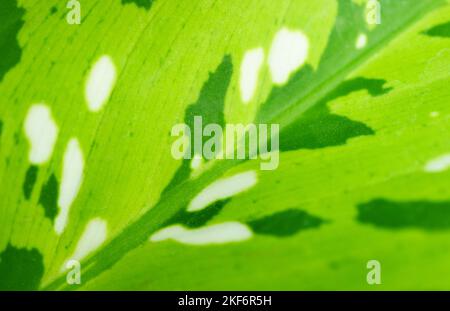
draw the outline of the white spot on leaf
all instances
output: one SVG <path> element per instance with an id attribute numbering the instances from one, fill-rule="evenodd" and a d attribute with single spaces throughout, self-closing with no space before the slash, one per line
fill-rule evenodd
<path id="1" fill-rule="evenodd" d="M 237 222 L 227 222 L 223 223 L 217 224 L 194 229 L 189 229 L 180 225 L 174 225 L 162 229 L 151 236 L 150 241 L 155 242 L 171 239 L 186 244 L 195 245 L 218 244 L 243 241 L 251 238 L 252 234 L 251 230 L 244 224 Z"/>
<path id="2" fill-rule="evenodd" d="M 440 113 L 437 111 L 433 111 L 431 112 L 430 113 L 430 117 L 434 118 L 439 117 Z"/>
<path id="3" fill-rule="evenodd" d="M 260 69 L 264 59 L 264 52 L 262 48 L 257 48 L 246 52 L 243 59 L 241 66 L 240 87 L 242 101 L 247 104 L 252 98 L 256 89 L 258 81 L 258 77 Z"/>
<path id="4" fill-rule="evenodd" d="M 222 179 L 216 181 L 211 184 L 202 190 L 190 203 L 187 209 L 190 212 L 198 211 L 219 200 L 227 198 L 235 195 L 248 189 L 252 187 L 256 184 L 257 180 L 256 172 L 252 171 L 247 171 L 249 172 L 240 173 L 236 175 Z"/>
<path id="5" fill-rule="evenodd" d="M 60 210 L 55 220 L 55 230 L 58 234 L 62 233 L 66 225 L 70 207 L 72 203 L 77 195 L 80 188 L 83 176 L 84 163 L 83 156 L 78 140 L 72 137 L 67 146 L 64 155 L 62 177 L 59 192 L 58 205 Z"/>
<path id="6" fill-rule="evenodd" d="M 198 154 L 195 154 L 191 161 L 190 166 L 192 170 L 196 170 L 200 168 L 203 162 L 203 158 L 202 155 Z"/>
<path id="7" fill-rule="evenodd" d="M 99 247 L 106 240 L 107 234 L 107 225 L 106 221 L 100 218 L 94 218 L 87 224 L 83 233 L 78 242 L 74 254 L 69 258 L 72 260 L 80 261 Z"/>
<path id="8" fill-rule="evenodd" d="M 366 35 L 361 33 L 361 34 L 358 35 L 355 46 L 357 49 L 361 49 L 365 47 L 367 43 L 367 37 Z"/>
<path id="9" fill-rule="evenodd" d="M 87 103 L 90 111 L 95 112 L 99 111 L 104 105 L 108 100 L 115 83 L 116 79 L 116 70 L 114 64 L 112 60 L 108 55 L 104 55 L 95 63 L 91 70 L 86 84 L 85 93 Z"/>
<path id="10" fill-rule="evenodd" d="M 44 104 L 36 104 L 31 106 L 26 116 L 24 128 L 26 136 L 30 144 L 29 157 L 29 161 L 34 164 L 42 164 L 49 160 L 53 151 L 54 145 L 56 141 L 58 133 L 58 128 L 53 118 L 49 107 Z"/>
<path id="11" fill-rule="evenodd" d="M 270 71 L 271 71 L 272 81 L 277 84 L 283 84 L 287 82 L 291 74 L 302 66 L 306 61 L 308 54 L 309 44 L 308 39 L 301 31 L 293 31 L 283 28 L 276 34 L 271 47 L 268 60 Z"/>
<path id="12" fill-rule="evenodd" d="M 424 169 L 427 172 L 432 173 L 436 173 L 444 171 L 450 168 L 450 154 L 444 154 L 427 162 Z"/>

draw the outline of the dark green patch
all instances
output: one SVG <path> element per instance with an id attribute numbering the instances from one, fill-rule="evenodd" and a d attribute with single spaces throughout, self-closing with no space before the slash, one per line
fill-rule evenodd
<path id="1" fill-rule="evenodd" d="M 3 130 L 3 122 L 4 121 L 0 120 L 0 137 L 1 137 Z"/>
<path id="2" fill-rule="evenodd" d="M 1 0 L 0 3 L 0 72 L 0 82 L 2 81 L 6 73 L 17 64 L 18 64 L 21 58 L 22 50 L 17 39 L 17 36 L 24 23 L 23 18 L 25 11 L 24 9 L 18 7 L 16 0 Z"/>
<path id="3" fill-rule="evenodd" d="M 193 131 L 194 125 L 194 116 L 201 116 L 203 124 L 218 124 L 223 127 L 225 122 L 224 119 L 224 107 L 226 94 L 230 83 L 233 70 L 232 60 L 230 55 L 225 55 L 220 64 L 214 72 L 209 74 L 209 77 L 202 87 L 200 94 L 196 102 L 188 106 L 185 112 L 184 122 L 191 130 L 191 146 L 193 146 L 193 141 L 194 135 Z M 172 179 L 164 191 L 165 192 L 188 178 L 190 174 L 190 159 L 185 159 L 174 175 Z M 191 158 L 193 155 L 193 150 L 191 150 Z"/>
<path id="4" fill-rule="evenodd" d="M 377 96 L 390 92 L 391 88 L 384 88 L 385 80 L 373 79 L 368 79 L 359 77 L 343 83 L 315 106 L 303 114 L 298 120 L 287 127 L 280 133 L 280 150 L 285 151 L 301 149 L 313 149 L 341 145 L 345 144 L 349 138 L 365 135 L 373 135 L 374 131 L 363 123 L 359 122 L 331 113 L 328 107 L 327 103 L 340 97 L 346 96 L 353 92 L 361 90 L 367 90 L 370 95 Z"/>
<path id="5" fill-rule="evenodd" d="M 371 224 L 380 227 L 392 229 L 413 228 L 417 228 L 427 230 L 441 230 L 450 229 L 450 201 L 437 202 L 425 201 L 400 202 L 383 199 L 377 199 L 358 205 L 358 213 L 357 220 L 362 223 Z"/>
<path id="6" fill-rule="evenodd" d="M 29 250 L 16 248 L 9 244 L 6 249 L 0 254 L 0 290 L 37 290 L 44 272 L 43 257 L 37 249 L 33 249 Z"/>
<path id="7" fill-rule="evenodd" d="M 47 182 L 42 186 L 40 195 L 39 202 L 44 208 L 45 212 L 45 216 L 49 218 L 53 222 L 58 212 L 57 202 L 59 185 L 57 179 L 53 173 L 49 178 Z"/>
<path id="8" fill-rule="evenodd" d="M 50 9 L 50 15 L 55 15 L 53 14 L 57 13 L 58 10 L 56 6 L 52 6 Z"/>
<path id="9" fill-rule="evenodd" d="M 37 179 L 38 170 L 39 170 L 37 166 L 33 165 L 32 165 L 28 167 L 23 184 L 22 188 L 25 199 L 29 200 L 31 196 L 35 183 Z"/>
<path id="10" fill-rule="evenodd" d="M 149 10 L 151 7 L 154 1 L 155 0 L 121 0 L 121 3 L 124 4 L 128 4 L 133 3 L 137 6 L 144 9 Z"/>
<path id="11" fill-rule="evenodd" d="M 450 37 L 450 21 L 436 26 L 435 26 L 428 30 L 423 33 L 426 34 L 426 35 L 434 37 L 443 37 L 447 38 Z"/>
<path id="12" fill-rule="evenodd" d="M 192 129 L 194 125 L 194 116 L 202 116 L 203 124 L 208 124 L 215 123 L 224 126 L 224 106 L 226 94 L 230 83 L 233 70 L 232 60 L 230 55 L 225 55 L 221 63 L 217 68 L 215 72 L 209 74 L 208 80 L 204 83 L 197 101 L 186 109 L 184 122 Z"/>
<path id="13" fill-rule="evenodd" d="M 290 209 L 254 220 L 248 222 L 248 224 L 256 233 L 261 234 L 272 235 L 282 237 L 293 235 L 302 230 L 321 227 L 320 226 L 326 222 L 318 217 L 311 215 L 304 211 L 296 209 Z"/>
<path id="14" fill-rule="evenodd" d="M 181 224 L 191 228 L 196 228 L 200 227 L 204 225 L 218 214 L 223 208 L 231 199 L 227 199 L 225 200 L 217 201 L 204 209 L 198 212 L 187 212 L 185 209 L 181 210 L 165 224 L 161 227 L 164 227 L 175 224 Z"/>

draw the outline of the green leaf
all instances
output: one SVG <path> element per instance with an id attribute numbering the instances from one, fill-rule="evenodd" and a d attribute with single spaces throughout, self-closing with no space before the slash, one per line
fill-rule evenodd
<path id="1" fill-rule="evenodd" d="M 449 234 L 446 216 L 450 198 L 448 162 L 449 41 L 445 31 L 450 15 L 450 4 L 443 0 L 381 0 L 381 25 L 367 24 L 366 1 L 336 0 L 304 1 L 121 1 L 83 2 L 81 25 L 71 25 L 66 22 L 67 9 L 64 3 L 5 0 L 0 15 L 8 18 L 7 26 L 0 28 L 2 53 L 0 71 L 0 261 L 1 289 L 180 289 L 368 289 L 366 262 L 375 259 L 382 264 L 382 281 L 375 289 L 447 289 Z M 204 123 L 226 124 L 247 123 L 281 124 L 279 167 L 272 171 L 260 170 L 260 160 L 210 160 L 196 168 L 190 160 L 175 160 L 171 154 L 173 125 L 184 122 L 192 128 L 194 116 L 202 116 Z M 284 37 L 303 41 L 296 54 L 306 52 L 304 62 L 288 68 L 273 63 L 274 47 Z M 243 100 L 241 82 L 246 54 L 264 55 L 252 99 Z M 213 188 L 239 193 L 214 200 L 200 211 L 189 209 L 198 196 Z M 98 99 L 100 92 L 90 93 L 88 88 L 98 68 L 109 73 L 111 92 Z M 73 258 L 81 261 L 81 285 L 67 284 L 67 262 Z M 47 138 L 51 142 L 54 133 L 54 148 L 34 150 L 33 139 Z M 33 125 L 47 119 L 40 134 Z M 245 192 L 231 190 L 245 180 Z"/>

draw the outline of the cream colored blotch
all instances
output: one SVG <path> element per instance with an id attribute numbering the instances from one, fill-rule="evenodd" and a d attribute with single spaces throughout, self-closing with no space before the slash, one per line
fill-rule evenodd
<path id="1" fill-rule="evenodd" d="M 112 59 L 109 55 L 101 56 L 93 66 L 89 74 L 86 84 L 85 91 L 85 95 L 88 107 L 90 111 L 95 112 L 99 111 L 105 105 L 109 98 L 116 81 L 116 69 Z"/>
<path id="2" fill-rule="evenodd" d="M 95 218 L 90 220 L 85 229 L 80 239 L 77 244 L 74 254 L 72 258 L 76 260 L 81 260 L 84 258 L 96 249 L 106 240 L 107 232 L 107 225 L 106 221 L 100 218 Z"/>
<path id="3" fill-rule="evenodd" d="M 358 49 L 363 49 L 367 44 L 367 35 L 366 35 L 362 33 L 360 34 L 359 34 L 356 41 L 355 46 Z"/>
<path id="4" fill-rule="evenodd" d="M 450 154 L 445 154 L 432 159 L 426 163 L 424 170 L 429 173 L 437 173 L 442 172 L 450 168 Z"/>
<path id="5" fill-rule="evenodd" d="M 60 210 L 55 220 L 55 231 L 59 234 L 61 234 L 66 226 L 70 208 L 79 191 L 83 177 L 84 163 L 83 154 L 79 143 L 76 138 L 72 138 L 67 145 L 64 155 L 63 164 L 62 178 L 59 191 L 58 205 Z"/>
<path id="6" fill-rule="evenodd" d="M 245 54 L 241 65 L 240 80 L 240 86 L 241 98 L 244 104 L 248 103 L 252 99 L 256 89 L 258 81 L 259 72 L 264 60 L 264 52 L 262 48 L 257 48 L 247 51 Z"/>
<path id="7" fill-rule="evenodd" d="M 286 28 L 282 28 L 276 34 L 271 47 L 268 58 L 268 62 L 273 82 L 276 84 L 283 84 L 287 82 L 291 74 L 302 66 L 306 61 L 308 55 L 309 45 L 308 38 L 300 31 L 293 31 Z"/>
<path id="8" fill-rule="evenodd" d="M 73 260 L 80 261 L 90 254 L 103 244 L 106 239 L 107 235 L 107 225 L 106 221 L 100 218 L 94 218 L 89 221 L 84 230 L 78 242 L 75 250 L 73 254 L 68 261 Z M 61 270 L 65 270 L 65 264 Z"/>
<path id="9" fill-rule="evenodd" d="M 257 182 L 257 176 L 255 171 L 249 171 L 240 173 L 230 177 L 220 179 L 212 183 L 201 191 L 198 195 L 194 197 L 188 206 L 186 211 L 192 212 L 202 210 L 210 204 L 222 199 L 228 198 L 244 191 L 254 186 Z"/>
<path id="10" fill-rule="evenodd" d="M 196 245 L 219 244 L 243 241 L 252 237 L 252 232 L 247 225 L 233 221 L 216 224 L 194 229 L 189 229 L 180 225 L 173 225 L 162 229 L 151 236 L 149 241 L 156 242 L 170 239 L 185 244 Z"/>
<path id="11" fill-rule="evenodd" d="M 25 134 L 30 145 L 28 160 L 33 164 L 41 164 L 48 161 L 52 154 L 58 133 L 58 128 L 52 116 L 50 108 L 44 104 L 34 104 L 29 109 L 24 124 L 24 128 Z"/>

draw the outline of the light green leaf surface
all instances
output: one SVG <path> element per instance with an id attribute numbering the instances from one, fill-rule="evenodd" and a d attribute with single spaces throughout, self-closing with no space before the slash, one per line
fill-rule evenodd
<path id="1" fill-rule="evenodd" d="M 427 173 L 426 165 L 450 152 L 449 93 L 450 40 L 444 26 L 450 19 L 450 5 L 444 0 L 381 0 L 382 23 L 373 27 L 365 22 L 365 1 L 335 0 L 305 1 L 153 1 L 147 8 L 126 0 L 82 1 L 82 25 L 67 25 L 65 4 L 59 2 L 19 1 L 5 0 L 16 9 L 10 23 L 19 27 L 0 28 L 3 47 L 20 46 L 20 61 L 0 51 L 1 60 L 13 60 L 0 83 L 0 272 L 2 289 L 371 289 L 448 289 L 450 221 L 450 171 Z M 190 172 L 189 163 L 173 160 L 170 149 L 174 139 L 169 135 L 173 124 L 189 121 L 195 113 L 218 123 L 279 123 L 281 128 L 279 168 L 273 171 L 261 171 L 259 161 L 212 160 L 199 172 Z M 247 51 L 261 47 L 267 60 L 275 36 L 282 28 L 302 32 L 310 41 L 306 62 L 282 85 L 273 84 L 268 63 L 262 66 L 256 91 L 250 103 L 243 104 L 239 88 L 243 58 Z M 229 222 L 238 222 L 248 227 L 253 236 L 245 241 L 220 244 L 192 245 L 170 240 L 149 242 L 153 233 L 179 222 L 194 230 Z M 24 120 L 32 104 L 44 103 L 50 108 L 59 132 L 50 161 L 32 166 L 28 158 L 30 146 L 24 134 Z M 78 139 L 84 160 L 83 178 L 61 236 L 55 230 L 55 217 L 61 212 L 55 203 L 62 177 L 64 152 L 70 138 Z M 248 190 L 196 213 L 185 212 L 190 200 L 216 179 L 250 171 L 256 172 L 257 184 Z M 86 81 L 92 66 L 103 55 L 110 55 L 118 78 L 106 106 L 98 112 L 89 111 L 84 94 Z M 101 219 L 106 225 L 106 240 L 81 261 L 82 286 L 66 285 L 65 262 L 73 257 L 85 229 L 92 220 Z M 382 264 L 382 284 L 373 288 L 366 282 L 367 262 L 374 259 Z M 358 49 L 357 40 L 364 35 L 367 43 Z"/>

